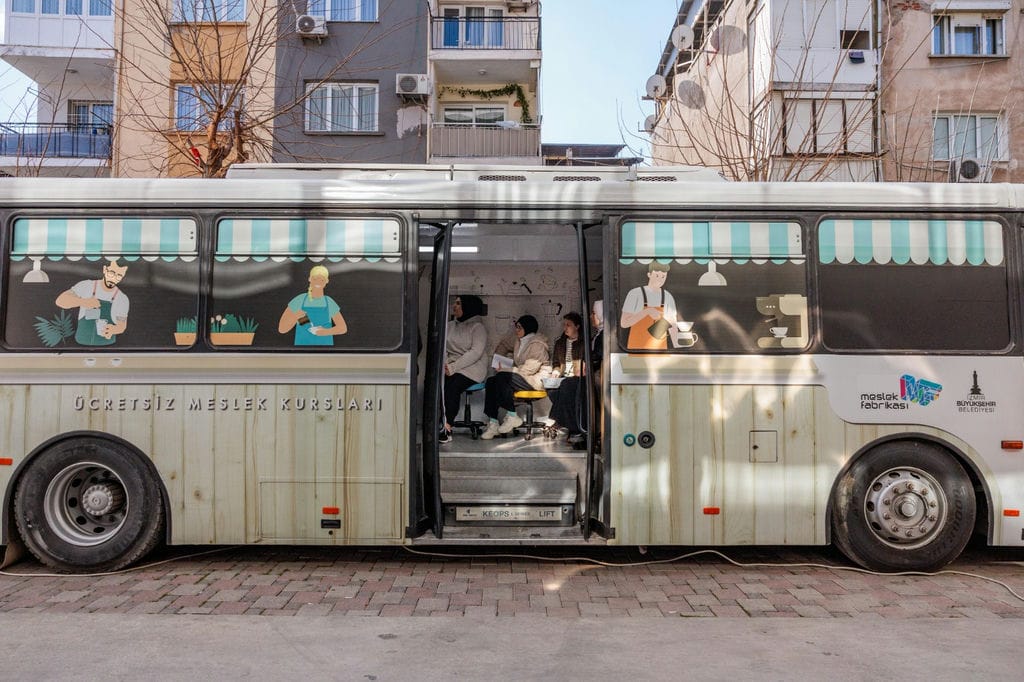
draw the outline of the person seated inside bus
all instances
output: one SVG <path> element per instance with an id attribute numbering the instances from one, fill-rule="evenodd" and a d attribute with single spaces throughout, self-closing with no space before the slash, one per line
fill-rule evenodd
<path id="1" fill-rule="evenodd" d="M 589 403 L 585 390 L 587 370 L 584 355 L 579 343 L 582 330 L 582 319 L 578 313 L 572 312 L 564 317 L 564 334 L 556 341 L 553 361 L 557 363 L 555 378 L 561 380 L 556 388 L 548 388 L 548 395 L 552 403 L 549 417 L 555 421 L 551 428 L 558 432 L 565 429 L 569 443 L 574 445 L 584 443 L 587 427 Z M 602 301 L 594 301 L 590 318 L 593 329 L 591 337 L 590 369 L 595 379 L 600 376 L 603 347 L 603 305 Z"/>
<path id="2" fill-rule="evenodd" d="M 487 380 L 485 386 L 485 412 L 489 422 L 480 437 L 485 440 L 490 440 L 500 433 L 505 435 L 522 424 L 523 420 L 516 414 L 513 395 L 515 391 L 526 390 L 543 390 L 541 367 L 549 363 L 548 341 L 546 337 L 538 332 L 539 326 L 538 321 L 531 315 L 524 315 L 517 319 L 515 326 L 516 341 L 512 352 L 513 368 L 499 371 Z M 507 411 L 504 420 L 498 425 L 499 409 Z"/>
<path id="3" fill-rule="evenodd" d="M 485 310 L 483 302 L 478 296 L 462 295 L 455 298 L 452 309 L 453 319 L 448 322 L 446 333 L 446 357 L 444 367 L 443 399 L 446 421 L 439 437 L 439 443 L 447 443 L 452 441 L 451 424 L 457 419 L 463 393 L 468 387 L 485 380 L 488 369 L 488 333 L 481 317 Z"/>

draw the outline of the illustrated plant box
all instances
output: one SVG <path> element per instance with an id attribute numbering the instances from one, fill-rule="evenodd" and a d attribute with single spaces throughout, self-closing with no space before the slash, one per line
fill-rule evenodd
<path id="1" fill-rule="evenodd" d="M 237 346 L 248 345 L 252 345 L 254 337 L 254 332 L 214 332 L 210 334 L 212 342 L 216 345 L 233 345 Z"/>
<path id="2" fill-rule="evenodd" d="M 194 332 L 189 333 L 187 332 L 177 332 L 174 334 L 176 346 L 190 346 L 195 343 L 197 334 Z"/>

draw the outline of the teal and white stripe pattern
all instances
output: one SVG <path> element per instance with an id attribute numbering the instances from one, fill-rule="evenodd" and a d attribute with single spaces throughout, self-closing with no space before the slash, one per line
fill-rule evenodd
<path id="1" fill-rule="evenodd" d="M 193 260 L 197 254 L 197 225 L 193 219 L 172 217 L 149 218 L 129 217 L 93 217 L 89 218 L 33 217 L 15 219 L 14 224 L 14 236 L 11 256 L 13 260 L 22 260 L 26 257 L 77 260 L 84 258 L 93 261 L 108 258 L 122 258 L 129 261 L 144 260 Z"/>
<path id="2" fill-rule="evenodd" d="M 335 262 L 345 260 L 354 262 L 362 260 L 395 262 L 399 260 L 401 225 L 395 219 L 373 219 L 235 218 L 218 221 L 216 258 L 220 261 L 251 259 L 255 261 L 271 260 L 276 261 L 291 260 L 297 262 L 305 260 L 318 261 L 325 259 Z"/>
<path id="3" fill-rule="evenodd" d="M 997 221 L 963 220 L 866 219 L 862 220 L 826 220 L 821 222 L 818 229 L 819 262 L 826 264 L 837 262 L 842 264 L 875 262 L 880 264 L 991 265 L 1001 265 L 1004 259 L 1003 228 Z"/>
<path id="4" fill-rule="evenodd" d="M 690 222 L 624 222 L 621 229 L 621 263 L 629 264 L 635 261 L 646 264 L 652 261 L 686 263 L 694 261 L 703 264 L 710 261 L 743 263 L 752 262 L 760 264 L 767 263 L 801 262 L 805 259 L 799 223 L 791 222 L 720 222 L 716 221 Z"/>

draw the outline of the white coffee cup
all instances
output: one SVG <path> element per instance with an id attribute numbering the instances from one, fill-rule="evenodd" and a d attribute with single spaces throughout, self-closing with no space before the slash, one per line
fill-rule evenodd
<path id="1" fill-rule="evenodd" d="M 788 327 L 771 327 L 770 330 L 771 334 L 777 338 L 785 338 L 788 332 Z"/>

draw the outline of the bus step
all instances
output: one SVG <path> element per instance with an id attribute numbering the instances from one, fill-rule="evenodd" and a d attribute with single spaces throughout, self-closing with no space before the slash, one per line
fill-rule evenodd
<path id="1" fill-rule="evenodd" d="M 568 472 L 552 473 L 544 476 L 528 475 L 495 475 L 474 473 L 448 472 L 441 477 L 441 498 L 446 502 L 457 502 L 478 503 L 482 502 L 513 503 L 571 504 L 575 501 L 578 487 L 576 475 Z"/>
<path id="2" fill-rule="evenodd" d="M 532 525 L 569 526 L 575 523 L 575 507 L 572 503 L 560 504 L 455 504 L 445 503 L 444 508 L 445 525 L 526 526 Z"/>

